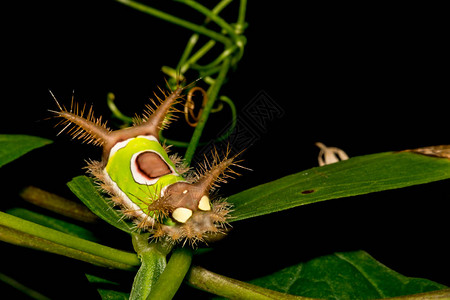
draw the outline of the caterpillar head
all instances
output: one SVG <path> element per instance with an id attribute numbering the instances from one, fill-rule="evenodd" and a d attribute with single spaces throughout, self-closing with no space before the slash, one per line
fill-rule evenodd
<path id="1" fill-rule="evenodd" d="M 155 209 L 167 216 L 175 223 L 170 226 L 163 224 L 155 228 L 155 237 L 163 236 L 167 234 L 174 240 L 189 240 L 190 242 L 215 240 L 223 237 L 227 230 L 227 220 L 231 211 L 231 205 L 224 201 L 215 199 L 211 195 L 220 182 L 226 182 L 226 178 L 231 178 L 233 174 L 240 175 L 230 168 L 230 166 L 239 166 L 235 161 L 235 156 L 231 158 L 226 158 L 219 162 L 217 151 L 211 168 L 201 170 L 202 175 L 198 175 L 194 183 L 182 182 L 177 182 L 167 187 L 162 198 L 152 204 L 150 209 Z M 206 162 L 204 166 L 209 165 Z"/>
<path id="2" fill-rule="evenodd" d="M 223 200 L 211 199 L 211 193 L 219 183 L 237 173 L 229 168 L 236 165 L 235 156 L 228 158 L 229 150 L 222 161 L 215 150 L 212 162 L 205 161 L 200 167 L 200 175 L 190 176 L 191 179 L 183 177 L 182 162 L 167 155 L 166 150 L 158 141 L 159 131 L 167 125 L 173 117 L 173 113 L 178 111 L 171 106 L 181 98 L 182 88 L 178 88 L 169 95 L 164 94 L 165 100 L 158 98 L 160 105 L 155 109 L 149 107 L 142 118 L 132 127 L 114 131 L 107 128 L 100 118 L 94 118 L 92 108 L 85 114 L 85 107 L 81 108 L 73 102 L 69 111 L 55 100 L 60 110 L 54 112 L 64 126 L 62 131 L 67 130 L 73 137 L 103 147 L 102 161 L 89 163 L 88 168 L 91 174 L 99 181 L 101 188 L 109 194 L 114 203 L 120 206 L 124 214 L 133 219 L 138 228 L 150 231 L 154 238 L 168 238 L 173 241 L 187 241 L 191 242 L 213 240 L 224 236 L 231 206 Z"/>

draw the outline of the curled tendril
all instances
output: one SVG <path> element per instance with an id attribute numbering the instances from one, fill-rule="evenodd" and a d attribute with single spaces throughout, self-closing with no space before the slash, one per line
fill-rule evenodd
<path id="1" fill-rule="evenodd" d="M 196 127 L 196 125 L 197 125 L 204 108 L 205 107 L 208 100 L 208 96 L 206 91 L 203 88 L 199 87 L 194 87 L 188 91 L 186 103 L 184 109 L 184 113 L 186 122 L 192 127 Z M 194 111 L 195 107 L 195 103 L 193 99 L 194 94 L 197 90 L 198 91 L 202 94 L 203 101 L 202 102 L 202 106 L 199 111 L 197 115 L 195 115 Z M 193 122 L 190 122 L 192 118 Z"/>
<path id="2" fill-rule="evenodd" d="M 222 135 L 214 139 L 215 142 L 217 142 L 225 140 L 231 135 L 235 128 L 237 123 L 237 117 L 236 108 L 232 100 L 228 97 L 224 96 L 219 97 L 220 102 L 219 103 L 219 107 L 211 112 L 217 112 L 223 110 L 223 104 L 227 104 L 230 108 L 232 114 L 232 118 L 231 123 L 227 131 Z M 186 148 L 189 146 L 189 142 L 173 140 L 165 138 L 162 134 L 162 131 L 160 131 L 159 137 L 161 141 L 165 141 L 163 142 L 177 147 Z M 199 145 L 202 146 L 207 144 L 210 142 L 200 142 Z M 199 112 L 199 116 L 201 115 Z"/>
<path id="3" fill-rule="evenodd" d="M 107 104 L 111 112 L 113 117 L 123 122 L 124 123 L 123 126 L 130 126 L 133 122 L 132 118 L 127 116 L 120 111 L 117 107 L 114 101 L 115 100 L 115 96 L 114 93 L 111 92 L 107 94 Z"/>

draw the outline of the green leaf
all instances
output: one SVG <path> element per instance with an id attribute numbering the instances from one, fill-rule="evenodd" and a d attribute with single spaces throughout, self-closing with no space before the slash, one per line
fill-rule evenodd
<path id="1" fill-rule="evenodd" d="M 166 266 L 166 257 L 171 250 L 173 245 L 169 242 L 149 243 L 149 238 L 150 234 L 132 234 L 132 240 L 134 249 L 137 253 L 141 261 L 141 264 L 137 273 L 134 279 L 132 289 L 129 298 L 131 300 L 139 300 L 146 299 L 156 283 L 158 279 L 163 272 Z"/>
<path id="2" fill-rule="evenodd" d="M 134 232 L 133 225 L 124 220 L 124 215 L 113 207 L 110 200 L 104 198 L 100 193 L 97 186 L 94 183 L 92 179 L 85 176 L 79 176 L 72 179 L 67 185 L 76 196 L 94 213 L 105 221 L 117 228 L 125 232 L 130 233 Z"/>
<path id="3" fill-rule="evenodd" d="M 166 257 L 159 252 L 155 250 L 154 251 L 150 251 L 140 254 L 141 265 L 135 277 L 129 299 L 132 300 L 139 300 L 146 299 L 151 290 L 154 286 L 161 274 L 164 270 L 166 266 Z"/>
<path id="4" fill-rule="evenodd" d="M 364 251 L 354 251 L 356 252 L 338 253 L 321 257 L 283 269 L 273 274 L 252 281 L 250 283 L 266 288 L 281 292 L 308 297 L 326 299 L 372 299 L 401 296 L 445 289 L 445 286 L 426 279 L 410 278 L 402 275 L 390 269 L 377 261 Z"/>
<path id="5" fill-rule="evenodd" d="M 89 274 L 85 274 L 89 282 L 94 285 L 100 295 L 102 300 L 128 300 L 129 298 L 129 293 L 122 292 L 115 290 L 119 287 L 119 283 L 113 282 L 109 280 L 93 275 Z"/>
<path id="6" fill-rule="evenodd" d="M 254 187 L 229 197 L 228 201 L 234 205 L 233 221 L 254 217 L 292 208 L 298 206 L 326 200 L 339 198 L 416 185 L 450 178 L 450 159 L 433 157 L 409 152 L 386 152 L 377 154 L 356 157 L 337 163 L 311 169 L 298 173 L 261 185 Z"/>
<path id="7" fill-rule="evenodd" d="M 16 135 L 0 134 L 0 167 L 18 158 L 32 150 L 44 146 L 53 142 L 50 140 L 38 137 L 25 135 Z"/>
<path id="8" fill-rule="evenodd" d="M 128 300 L 129 298 L 129 294 L 127 293 L 113 290 L 103 289 L 99 289 L 101 288 L 97 289 L 100 295 L 102 300 Z"/>

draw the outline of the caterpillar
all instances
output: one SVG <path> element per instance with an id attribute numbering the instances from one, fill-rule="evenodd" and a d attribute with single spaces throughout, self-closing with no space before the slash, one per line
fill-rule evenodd
<path id="1" fill-rule="evenodd" d="M 235 175 L 240 175 L 230 167 L 238 166 L 237 155 L 230 156 L 229 146 L 222 160 L 215 149 L 211 160 L 205 160 L 195 172 L 186 167 L 185 161 L 175 154 L 169 156 L 167 147 L 159 142 L 159 132 L 171 123 L 179 111 L 174 106 L 183 100 L 183 87 L 177 87 L 174 91 L 166 92 L 160 89 L 164 97 L 164 101 L 155 93 L 156 101 L 151 99 L 153 105 L 147 104 L 142 117 L 135 117 L 133 126 L 113 131 L 99 118 L 94 117 L 92 105 L 86 113 L 86 104 L 82 107 L 74 102 L 73 95 L 70 110 L 59 103 L 54 95 L 50 92 L 59 110 L 51 112 L 60 120 L 56 126 L 64 126 L 58 134 L 66 131 L 75 139 L 102 147 L 102 156 L 100 161 L 88 160 L 87 167 L 88 171 L 96 180 L 103 191 L 107 193 L 114 204 L 119 206 L 125 216 L 130 218 L 136 225 L 136 229 L 150 232 L 152 237 L 156 239 L 165 238 L 172 242 L 188 241 L 192 244 L 219 239 L 224 236 L 230 227 L 227 221 L 230 217 L 231 205 L 223 199 L 213 196 L 218 184 Z"/>

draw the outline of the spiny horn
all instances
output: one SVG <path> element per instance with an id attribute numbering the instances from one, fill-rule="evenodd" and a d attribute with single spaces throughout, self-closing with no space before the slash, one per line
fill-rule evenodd
<path id="1" fill-rule="evenodd" d="M 183 88 L 179 87 L 166 98 L 166 99 L 156 110 L 148 119 L 145 123 L 145 125 L 151 128 L 154 132 L 155 136 L 158 136 L 160 130 L 164 127 L 164 123 L 167 117 L 170 113 L 174 112 L 172 106 L 177 99 L 179 99 Z M 166 120 L 169 121 L 169 119 Z"/>
<path id="2" fill-rule="evenodd" d="M 240 174 L 230 168 L 231 165 L 239 167 L 244 168 L 235 161 L 236 157 L 240 155 L 239 153 L 228 159 L 229 151 L 227 149 L 227 153 L 224 159 L 220 161 L 217 151 L 213 151 L 213 162 L 211 163 L 207 160 L 205 160 L 204 164 L 201 166 L 203 174 L 199 176 L 199 178 L 196 184 L 201 187 L 205 191 L 209 191 L 210 189 L 218 187 L 219 183 L 227 183 L 226 178 L 235 178 L 231 175 L 240 176 Z"/>
<path id="3" fill-rule="evenodd" d="M 183 88 L 179 87 L 168 96 L 167 96 L 163 102 L 158 96 L 157 98 L 161 104 L 155 109 L 152 109 L 149 105 L 148 107 L 149 111 L 147 112 L 147 116 L 142 123 L 131 128 L 127 129 L 128 133 L 134 136 L 141 135 L 152 135 L 158 137 L 160 130 L 164 128 L 170 122 L 173 117 L 173 113 L 177 111 L 173 106 L 177 100 L 181 97 L 181 95 Z"/>
<path id="4" fill-rule="evenodd" d="M 110 135 L 111 130 L 106 127 L 106 122 L 102 123 L 101 117 L 96 119 L 93 114 L 93 109 L 91 105 L 85 118 L 84 116 L 86 107 L 86 104 L 80 109 L 79 105 L 73 101 L 73 95 L 72 98 L 71 107 L 69 111 L 63 106 L 61 106 L 52 92 L 49 92 L 55 101 L 60 111 L 51 111 L 59 118 L 63 118 L 57 125 L 62 125 L 65 127 L 57 134 L 60 134 L 66 130 L 74 139 L 76 138 L 88 143 L 92 143 L 98 146 L 104 146 L 113 142 Z"/>

